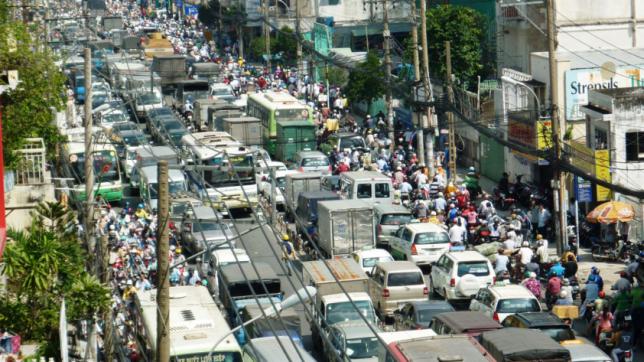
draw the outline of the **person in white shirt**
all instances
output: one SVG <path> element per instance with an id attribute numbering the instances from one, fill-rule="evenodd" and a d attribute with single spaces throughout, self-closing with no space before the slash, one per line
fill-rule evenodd
<path id="1" fill-rule="evenodd" d="M 519 249 L 518 254 L 520 257 L 520 263 L 524 266 L 528 264 L 531 260 L 534 254 L 527 241 L 524 241 L 521 248 Z"/>
<path id="2" fill-rule="evenodd" d="M 449 229 L 448 235 L 449 233 L 450 242 L 455 243 L 462 244 L 465 236 L 466 230 L 466 229 L 463 225 L 458 222 L 459 220 L 454 218 L 454 222 L 453 226 Z"/>
<path id="3" fill-rule="evenodd" d="M 512 238 L 508 237 L 507 239 L 503 241 L 503 248 L 507 250 L 512 250 L 516 249 L 517 246 L 515 240 Z"/>

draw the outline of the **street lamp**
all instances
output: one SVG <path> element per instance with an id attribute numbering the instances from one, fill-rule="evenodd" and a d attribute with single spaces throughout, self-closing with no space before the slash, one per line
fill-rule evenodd
<path id="1" fill-rule="evenodd" d="M 541 104 L 539 98 L 536 94 L 533 89 L 524 83 L 507 76 L 503 76 L 501 77 L 502 81 L 509 83 L 515 86 L 519 86 L 523 87 L 529 91 L 535 98 L 537 104 L 537 108 L 538 116 L 541 117 Z"/>
<path id="2" fill-rule="evenodd" d="M 210 351 L 207 359 L 210 360 L 212 354 L 218 345 L 229 336 L 244 327 L 264 317 L 270 317 L 274 315 L 279 314 L 282 310 L 290 308 L 296 305 L 301 301 L 303 302 L 311 299 L 317 293 L 317 289 L 311 286 L 307 286 L 300 289 L 294 294 L 290 296 L 280 303 L 275 303 L 275 305 L 265 309 L 261 314 L 237 326 L 221 337 L 214 343 Z"/>

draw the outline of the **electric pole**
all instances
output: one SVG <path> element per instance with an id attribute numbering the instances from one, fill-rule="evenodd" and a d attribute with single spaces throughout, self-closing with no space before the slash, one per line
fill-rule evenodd
<path id="1" fill-rule="evenodd" d="M 157 244 L 158 267 L 157 282 L 157 341 L 156 362 L 166 362 L 170 360 L 169 317 L 169 241 L 168 225 L 169 213 L 169 172 L 168 163 L 165 159 L 158 162 L 158 186 L 159 190 L 158 207 Z"/>
<path id="2" fill-rule="evenodd" d="M 556 242 L 558 255 L 562 255 L 566 241 L 566 225 L 564 192 L 565 180 L 559 164 L 561 156 L 561 145 L 559 135 L 561 131 L 560 124 L 558 104 L 558 93 L 556 47 L 556 37 L 554 19 L 554 0 L 547 0 L 547 23 L 549 66 L 550 98 L 551 108 L 552 134 L 554 157 L 553 159 L 555 174 L 553 187 L 557 188 L 553 194 L 555 198 L 554 203 L 555 213 L 557 218 L 556 227 Z"/>
<path id="3" fill-rule="evenodd" d="M 94 213 L 93 209 L 95 196 L 93 191 L 94 185 L 93 151 L 92 138 L 92 130 L 93 126 L 92 113 L 92 70 L 91 49 L 85 47 L 84 52 L 84 86 L 85 90 L 84 111 L 85 122 L 84 127 L 85 160 L 84 164 L 86 204 L 85 221 L 85 241 L 90 255 L 95 255 L 95 241 L 93 240 L 94 220 Z M 90 270 L 96 270 L 96 265 L 89 265 Z"/>
<path id="4" fill-rule="evenodd" d="M 418 47 L 417 11 L 416 6 L 416 0 L 412 0 L 411 3 L 412 25 L 412 32 L 411 30 L 414 71 L 414 79 L 416 84 L 418 84 L 420 80 L 420 65 Z M 420 163 L 425 164 L 424 135 L 422 116 L 419 112 L 415 111 L 415 117 L 417 120 L 417 130 L 416 134 L 417 148 L 417 152 Z"/>
<path id="5" fill-rule="evenodd" d="M 298 81 L 297 84 L 298 88 L 297 90 L 299 93 L 300 87 L 300 80 L 303 74 L 303 68 L 304 70 L 303 61 L 303 54 L 301 40 L 301 15 L 300 4 L 299 0 L 295 0 L 296 21 L 295 28 L 296 26 L 297 51 L 296 49 L 297 59 L 297 77 Z"/>
<path id="6" fill-rule="evenodd" d="M 268 4 L 268 0 L 263 0 L 264 8 L 264 28 L 265 46 L 265 50 L 267 58 L 267 64 L 268 72 L 270 73 L 272 72 L 271 59 L 271 54 L 270 33 L 271 33 L 270 29 L 269 8 Z"/>
<path id="7" fill-rule="evenodd" d="M 429 74 L 429 68 L 428 45 L 427 36 L 426 13 L 426 0 L 421 0 L 420 14 L 421 22 L 421 44 L 423 55 L 423 61 L 422 65 L 423 73 L 423 86 L 426 103 L 430 101 L 431 90 Z M 434 144 L 433 146 L 434 135 L 430 133 L 425 139 L 426 164 L 429 168 L 430 174 L 434 174 Z M 426 107 L 426 118 L 421 116 L 421 129 L 429 128 L 432 118 L 431 107 Z"/>
<path id="8" fill-rule="evenodd" d="M 391 45 L 390 42 L 391 36 L 389 28 L 388 9 L 388 0 L 383 0 L 383 34 L 384 44 L 385 66 L 386 99 L 388 123 L 387 123 L 389 138 L 391 142 L 389 147 L 391 152 L 393 152 L 395 148 L 395 139 L 394 124 L 393 105 L 391 83 L 391 58 L 390 49 Z"/>
<path id="9" fill-rule="evenodd" d="M 456 178 L 456 157 L 455 136 L 454 117 L 453 112 L 447 112 L 448 120 L 449 157 L 448 161 L 449 179 L 454 182 Z M 451 45 L 449 41 L 445 41 L 446 65 L 447 86 L 449 101 L 450 105 L 454 106 L 454 96 L 452 80 L 451 48 Z"/>
<path id="10" fill-rule="evenodd" d="M 113 322 L 112 307 L 107 307 L 103 313 L 104 330 L 103 337 L 103 347 L 105 356 L 105 360 L 109 362 L 113 361 Z M 102 235 L 101 240 L 102 266 L 101 282 L 105 285 L 108 285 L 111 279 L 109 261 L 110 257 L 108 235 Z"/>

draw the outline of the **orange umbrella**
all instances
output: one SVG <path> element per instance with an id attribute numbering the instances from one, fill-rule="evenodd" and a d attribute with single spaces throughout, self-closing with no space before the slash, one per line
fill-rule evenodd
<path id="1" fill-rule="evenodd" d="M 587 221 L 595 223 L 612 224 L 618 222 L 629 222 L 634 219 L 635 213 L 633 206 L 624 202 L 616 201 L 609 201 L 598 206 L 587 215 Z"/>

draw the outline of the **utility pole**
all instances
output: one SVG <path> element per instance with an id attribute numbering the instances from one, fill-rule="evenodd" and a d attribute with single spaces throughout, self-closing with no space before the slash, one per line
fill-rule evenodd
<path id="1" fill-rule="evenodd" d="M 92 71 L 91 48 L 84 48 L 84 86 L 85 90 L 84 113 L 85 122 L 84 127 L 85 159 L 84 167 L 85 179 L 86 208 L 85 217 L 85 242 L 90 255 L 95 255 L 95 241 L 93 240 L 94 220 L 94 202 L 95 196 L 93 191 L 94 185 L 93 151 L 92 136 L 93 121 L 92 118 Z M 96 270 L 96 265 L 89 265 L 90 270 Z"/>
<path id="2" fill-rule="evenodd" d="M 554 19 L 555 8 L 554 0 L 547 0 L 547 24 L 549 64 L 550 97 L 551 109 L 552 131 L 554 157 L 553 159 L 555 174 L 553 187 L 557 188 L 553 194 L 555 198 L 554 202 L 555 212 L 557 219 L 556 226 L 556 242 L 558 255 L 562 255 L 566 241 L 566 225 L 564 191 L 565 184 L 565 180 L 559 164 L 561 156 L 561 146 L 559 134 L 562 132 L 560 124 L 558 104 L 558 93 L 556 47 L 556 39 Z"/>
<path id="3" fill-rule="evenodd" d="M 270 73 L 272 72 L 271 59 L 271 53 L 270 26 L 269 11 L 268 0 L 263 0 L 264 10 L 264 28 L 265 46 L 265 50 L 267 58 L 267 64 L 268 72 Z"/>
<path id="4" fill-rule="evenodd" d="M 243 34 L 244 24 L 244 20 L 242 16 L 241 7 L 241 0 L 238 0 L 237 5 L 236 13 L 237 17 L 238 35 L 238 56 L 243 59 L 244 59 L 244 39 Z"/>
<path id="5" fill-rule="evenodd" d="M 423 61 L 422 65 L 423 73 L 423 84 L 426 103 L 430 101 L 431 90 L 430 86 L 429 69 L 428 44 L 427 37 L 426 12 L 426 0 L 421 0 L 420 14 L 421 22 L 421 44 L 423 55 Z M 425 139 L 426 164 L 429 168 L 430 174 L 434 174 L 434 143 L 433 145 L 434 136 L 430 133 Z M 421 117 L 421 129 L 429 128 L 432 118 L 431 108 L 427 106 L 426 113 L 426 121 L 424 121 L 424 117 Z"/>
<path id="6" fill-rule="evenodd" d="M 455 136 L 454 117 L 453 112 L 447 112 L 448 122 L 449 158 L 448 162 L 449 178 L 451 181 L 455 181 L 456 177 L 456 157 Z M 451 48 L 451 45 L 449 41 L 445 41 L 446 65 L 447 87 L 450 106 L 454 104 L 454 96 L 452 80 Z"/>
<path id="7" fill-rule="evenodd" d="M 420 65 L 418 47 L 417 11 L 416 6 L 416 0 L 411 0 L 412 28 L 411 34 L 412 38 L 412 45 L 415 83 L 418 84 L 420 80 Z M 414 112 L 417 120 L 417 130 L 416 134 L 417 148 L 417 154 L 418 154 L 420 163 L 425 164 L 426 162 L 425 155 L 424 134 L 422 116 L 419 112 Z"/>
<path id="8" fill-rule="evenodd" d="M 169 317 L 169 305 L 170 301 L 169 296 L 169 235 L 168 230 L 169 208 L 169 169 L 167 160 L 162 160 L 158 162 L 158 185 L 159 190 L 158 209 L 157 244 L 158 265 L 157 284 L 157 341 L 156 362 L 166 362 L 170 360 Z"/>
<path id="9" fill-rule="evenodd" d="M 389 28 L 388 9 L 388 0 L 383 0 L 383 31 L 385 63 L 386 98 L 388 125 L 389 133 L 388 131 L 390 142 L 390 151 L 393 152 L 395 148 L 395 139 L 394 125 L 393 104 L 391 82 L 391 58 L 390 49 L 391 45 L 390 42 L 391 36 Z"/>
<path id="10" fill-rule="evenodd" d="M 302 78 L 304 66 L 303 65 L 303 56 L 301 40 L 301 15 L 300 4 L 299 0 L 295 0 L 296 21 L 295 28 L 296 26 L 297 51 L 296 49 L 297 61 L 297 86 L 298 86 L 297 90 L 299 93 L 300 87 L 300 79 Z"/>
<path id="11" fill-rule="evenodd" d="M 103 347 L 106 361 L 111 362 L 113 361 L 113 322 L 112 307 L 107 307 L 103 313 L 104 330 L 103 337 Z M 109 281 L 111 280 L 109 262 L 110 256 L 108 239 L 108 235 L 102 235 L 101 240 L 102 266 L 101 282 L 105 285 L 108 285 Z"/>
<path id="12" fill-rule="evenodd" d="M 271 194 L 271 201 L 270 199 L 271 205 L 271 220 L 270 220 L 272 225 L 276 222 L 277 218 L 276 217 L 277 212 L 276 205 L 276 179 L 275 170 L 272 166 L 269 171 L 269 175 L 271 179 L 271 191 L 270 196 Z"/>

